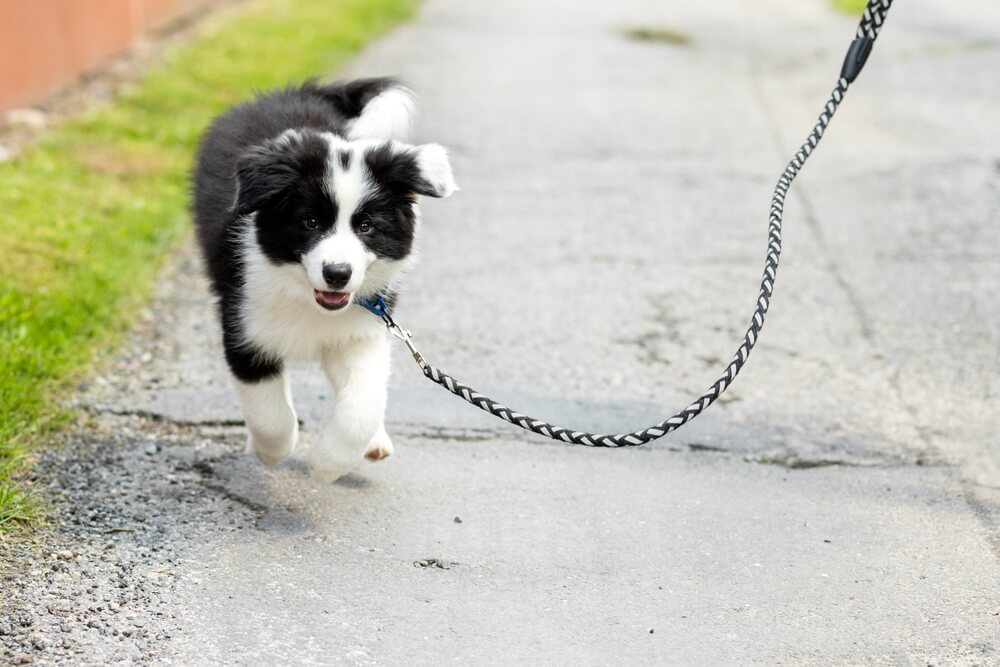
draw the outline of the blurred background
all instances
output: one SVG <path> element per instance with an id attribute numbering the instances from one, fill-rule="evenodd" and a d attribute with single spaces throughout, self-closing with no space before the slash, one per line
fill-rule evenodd
<path id="1" fill-rule="evenodd" d="M 130 48 L 141 44 L 143 38 L 180 21 L 189 20 L 207 9 L 209 0 L 3 0 L 0 4 L 0 89 L 0 111 L 33 103 Z"/>

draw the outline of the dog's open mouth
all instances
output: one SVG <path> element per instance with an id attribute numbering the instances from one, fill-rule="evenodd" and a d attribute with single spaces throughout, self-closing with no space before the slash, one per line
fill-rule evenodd
<path id="1" fill-rule="evenodd" d="M 323 308 L 331 311 L 340 310 L 349 304 L 351 295 L 349 292 L 342 292 L 314 290 L 314 297 L 317 303 Z"/>

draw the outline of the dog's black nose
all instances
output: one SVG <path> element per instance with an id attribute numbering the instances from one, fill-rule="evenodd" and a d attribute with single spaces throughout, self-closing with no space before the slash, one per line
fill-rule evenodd
<path id="1" fill-rule="evenodd" d="M 324 279 L 329 287 L 335 290 L 343 288 L 351 278 L 352 274 L 352 267 L 347 263 L 324 264 L 322 272 Z"/>

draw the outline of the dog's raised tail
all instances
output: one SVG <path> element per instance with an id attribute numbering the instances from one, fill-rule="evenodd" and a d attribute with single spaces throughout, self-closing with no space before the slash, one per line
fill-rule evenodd
<path id="1" fill-rule="evenodd" d="M 381 77 L 354 80 L 346 83 L 336 83 L 328 85 L 313 85 L 312 90 L 335 107 L 348 121 L 348 139 L 376 139 L 408 141 L 416 113 L 415 94 L 394 77 Z"/>

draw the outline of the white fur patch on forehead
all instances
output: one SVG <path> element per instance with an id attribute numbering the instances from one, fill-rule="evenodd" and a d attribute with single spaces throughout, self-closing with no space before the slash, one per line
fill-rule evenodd
<path id="1" fill-rule="evenodd" d="M 337 229 L 343 226 L 350 227 L 351 217 L 371 193 L 373 188 L 363 158 L 363 150 L 358 143 L 346 141 L 334 135 L 328 135 L 327 139 L 330 145 L 329 155 L 327 161 L 328 187 L 338 208 L 336 224 Z"/>
<path id="2" fill-rule="evenodd" d="M 336 219 L 332 227 L 301 259 L 309 280 L 314 289 L 328 290 L 324 270 L 325 266 L 333 264 L 347 264 L 351 270 L 350 277 L 346 285 L 337 288 L 350 293 L 358 291 L 364 283 L 368 268 L 376 258 L 355 233 L 352 224 L 352 217 L 372 191 L 370 179 L 358 146 L 333 134 L 324 134 L 329 147 L 326 164 L 325 186 L 336 205 Z"/>
<path id="3" fill-rule="evenodd" d="M 325 133 L 330 148 L 327 163 L 327 173 L 331 176 L 329 183 L 330 193 L 337 202 L 340 217 L 346 212 L 352 213 L 381 186 L 375 183 L 380 179 L 372 173 L 372 166 L 366 161 L 377 153 L 376 161 L 382 162 L 394 156 L 401 160 L 412 160 L 415 167 L 408 174 L 406 166 L 394 176 L 395 186 L 410 187 L 409 192 L 434 197 L 448 197 L 459 189 L 454 179 L 447 150 L 438 144 L 410 145 L 393 140 L 385 141 L 366 139 L 347 141 L 337 135 Z M 380 174 L 385 170 L 376 168 Z"/>
<path id="4" fill-rule="evenodd" d="M 415 95 L 410 89 L 400 86 L 393 86 L 375 96 L 364 107 L 360 115 L 349 124 L 347 132 L 348 139 L 373 139 L 406 141 L 409 137 L 416 113 Z"/>

